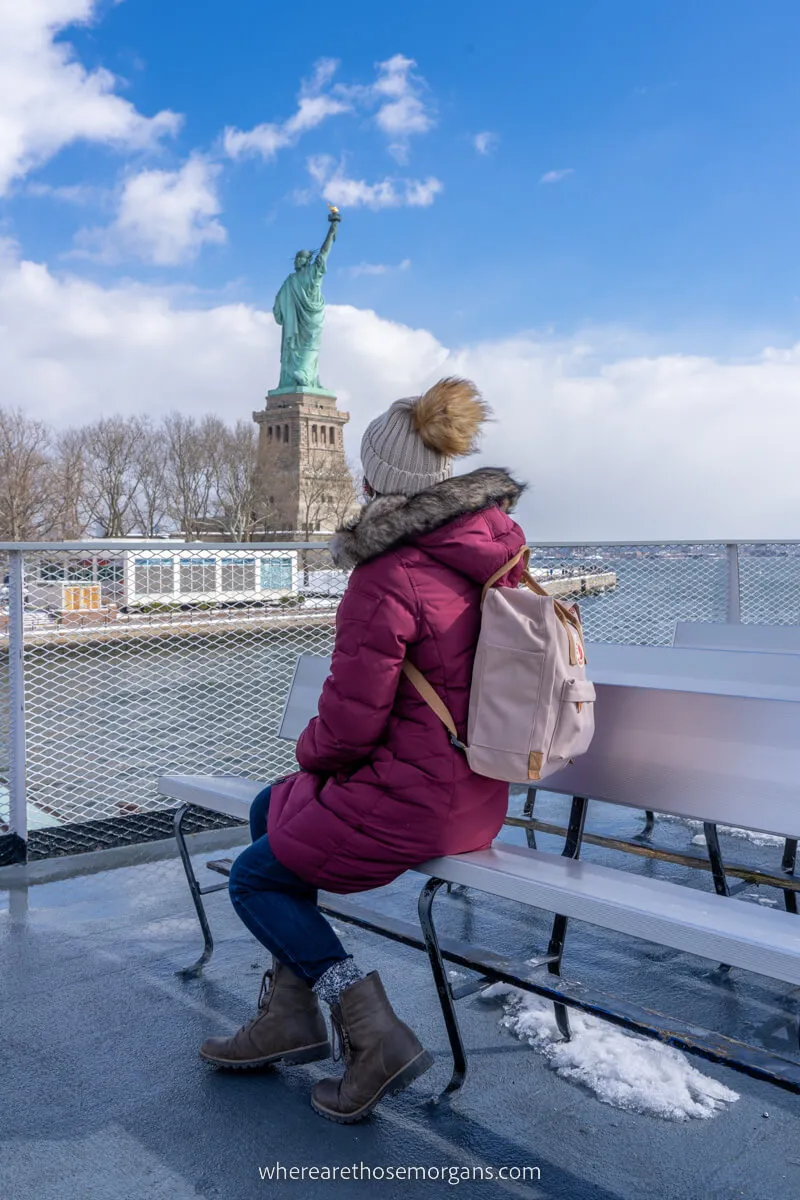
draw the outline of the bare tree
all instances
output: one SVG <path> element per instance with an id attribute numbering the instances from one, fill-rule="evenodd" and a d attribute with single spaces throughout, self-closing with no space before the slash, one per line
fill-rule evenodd
<path id="1" fill-rule="evenodd" d="M 221 531 L 229 534 L 235 541 L 250 541 L 254 532 L 262 529 L 267 518 L 267 505 L 259 480 L 258 435 L 256 428 L 251 422 L 239 420 L 233 428 L 225 430 L 218 448 L 216 488 L 217 508 L 217 522 Z"/>
<path id="2" fill-rule="evenodd" d="M 146 418 L 114 416 L 53 436 L 44 423 L 28 419 L 21 411 L 0 410 L 0 537 L 11 540 L 53 537 L 64 540 L 80 539 L 90 531 L 101 536 L 157 535 L 171 528 L 191 539 L 210 531 L 244 541 L 298 529 L 307 539 L 318 530 L 336 528 L 355 507 L 357 491 L 352 470 L 332 448 L 310 448 L 299 472 L 293 450 L 283 441 L 259 445 L 257 431 L 249 421 L 239 421 L 231 428 L 216 416 L 198 419 L 173 412 L 157 426 Z"/>
<path id="3" fill-rule="evenodd" d="M 311 454 L 303 470 L 299 490 L 299 521 L 305 540 L 309 540 L 311 534 L 332 525 L 338 526 L 354 507 L 357 500 L 356 484 L 352 473 L 345 460 L 322 451 Z"/>
<path id="4" fill-rule="evenodd" d="M 210 515 L 216 511 L 216 487 L 219 447 L 226 430 L 224 423 L 217 418 L 207 417 L 200 421 L 179 413 L 173 413 L 165 418 L 163 425 L 167 454 L 168 511 L 177 528 L 188 538 L 197 537 Z"/>
<path id="5" fill-rule="evenodd" d="M 138 532 L 145 536 L 153 537 L 163 532 L 172 523 L 169 515 L 170 505 L 169 472 L 169 450 L 164 428 L 152 425 L 148 417 L 139 422 L 139 440 L 134 453 L 138 478 L 138 486 L 134 494 L 132 502 Z"/>
<path id="6" fill-rule="evenodd" d="M 55 522 L 58 494 L 53 475 L 50 432 L 43 423 L 26 417 L 21 410 L 0 409 L 0 535 L 3 540 L 34 540 L 50 533 Z"/>
<path id="7" fill-rule="evenodd" d="M 84 429 L 85 497 L 90 519 L 100 536 L 123 537 L 133 533 L 136 527 L 135 499 L 140 483 L 140 466 L 137 459 L 137 451 L 141 434 L 141 423 L 139 419 L 116 416 L 100 420 Z"/>
<path id="8" fill-rule="evenodd" d="M 349 461 L 343 464 L 340 460 L 334 473 L 336 485 L 332 488 L 330 509 L 336 529 L 349 517 L 353 515 L 359 504 L 359 498 L 362 492 L 362 476 L 360 468 Z"/>
<path id="9" fill-rule="evenodd" d="M 58 540 L 76 540 L 86 535 L 90 520 L 86 502 L 86 464 L 84 431 L 80 429 L 69 429 L 57 437 L 53 466 L 60 502 L 52 534 Z"/>

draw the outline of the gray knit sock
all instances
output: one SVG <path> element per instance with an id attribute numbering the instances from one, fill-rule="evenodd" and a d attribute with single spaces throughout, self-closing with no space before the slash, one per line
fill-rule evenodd
<path id="1" fill-rule="evenodd" d="M 357 982 L 364 977 L 362 972 L 357 967 L 352 957 L 348 957 L 334 964 L 325 971 L 313 985 L 313 990 L 319 998 L 331 1005 L 337 1002 L 340 994 L 344 989 Z"/>

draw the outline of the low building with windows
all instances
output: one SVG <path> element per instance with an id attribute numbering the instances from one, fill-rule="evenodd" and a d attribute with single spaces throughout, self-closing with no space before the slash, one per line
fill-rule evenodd
<path id="1" fill-rule="evenodd" d="M 274 551 L 258 550 L 235 552 L 228 550 L 198 550 L 190 549 L 146 552 L 126 551 L 123 556 L 123 605 L 127 608 L 149 605 L 223 605 L 272 603 L 298 593 L 298 551 Z"/>
<path id="2" fill-rule="evenodd" d="M 42 558 L 30 564 L 25 583 L 27 607 L 65 613 L 117 608 L 121 612 L 155 606 L 181 608 L 206 606 L 269 605 L 299 594 L 297 550 L 258 550 L 204 549 L 166 544 L 163 550 L 128 548 L 73 557 Z"/>

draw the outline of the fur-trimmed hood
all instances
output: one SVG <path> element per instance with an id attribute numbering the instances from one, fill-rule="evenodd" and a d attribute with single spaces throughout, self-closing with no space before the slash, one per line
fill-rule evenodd
<path id="1" fill-rule="evenodd" d="M 355 567 L 401 545 L 409 544 L 466 514 L 499 504 L 507 512 L 515 507 L 526 486 L 514 480 L 504 468 L 484 468 L 447 479 L 410 497 L 403 495 L 384 495 L 370 502 L 338 531 L 330 544 L 330 551 L 334 564 L 341 568 Z"/>

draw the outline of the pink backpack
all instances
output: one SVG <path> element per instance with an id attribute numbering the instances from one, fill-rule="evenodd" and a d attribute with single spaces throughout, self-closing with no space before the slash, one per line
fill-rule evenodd
<path id="1" fill-rule="evenodd" d="M 528 573 L 529 548 L 524 549 L 490 578 L 483 588 L 481 628 L 473 667 L 468 720 L 468 746 L 460 742 L 450 711 L 422 674 L 406 660 L 402 669 L 414 687 L 447 728 L 453 744 L 465 752 L 470 768 L 479 775 L 515 783 L 533 783 L 553 774 L 588 749 L 594 732 L 595 687 L 586 677 L 584 641 L 578 606 L 564 605 L 549 595 Z M 523 558 L 526 568 L 522 578 L 527 589 L 493 587 Z"/>

